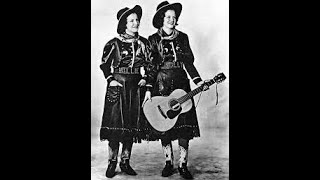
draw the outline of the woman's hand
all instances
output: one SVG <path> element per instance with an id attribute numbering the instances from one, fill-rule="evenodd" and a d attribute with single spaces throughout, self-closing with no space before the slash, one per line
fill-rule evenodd
<path id="1" fill-rule="evenodd" d="M 143 86 L 147 85 L 146 84 L 146 80 L 142 79 L 141 79 L 138 84 L 140 87 Z"/>
<path id="2" fill-rule="evenodd" d="M 204 80 L 206 81 L 201 81 L 197 83 L 197 87 L 198 85 L 199 87 L 205 83 L 206 82 L 210 81 L 208 80 Z M 204 91 L 208 90 L 209 88 L 209 86 L 205 85 L 204 84 L 203 90 Z"/>
<path id="3" fill-rule="evenodd" d="M 117 81 L 115 80 L 113 80 L 111 81 L 109 86 L 118 86 L 123 87 L 123 85 Z"/>
<path id="4" fill-rule="evenodd" d="M 142 104 L 142 108 L 146 102 L 147 101 L 149 100 L 152 101 L 151 96 L 151 92 L 150 91 L 146 91 L 144 100 Z"/>

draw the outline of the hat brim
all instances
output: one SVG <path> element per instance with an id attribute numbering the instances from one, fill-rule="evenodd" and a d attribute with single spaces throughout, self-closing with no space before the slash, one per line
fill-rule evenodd
<path id="1" fill-rule="evenodd" d="M 165 12 L 170 9 L 173 9 L 175 11 L 177 18 L 178 19 L 181 13 L 182 8 L 182 4 L 180 3 L 171 3 L 173 4 L 168 4 L 163 6 L 157 10 L 153 18 L 153 26 L 156 28 L 160 28 L 157 22 L 162 21 L 164 20 L 162 19 L 161 18 L 161 14 Z"/>
<path id="2" fill-rule="evenodd" d="M 130 9 L 129 9 L 122 14 L 119 19 L 118 22 L 117 30 L 118 34 L 121 34 L 120 29 L 120 24 L 124 23 L 122 22 L 125 21 L 126 21 L 127 16 L 128 16 L 133 13 L 136 13 L 137 15 L 139 20 L 141 19 L 142 13 L 142 8 L 138 5 L 137 4 L 134 8 Z"/>

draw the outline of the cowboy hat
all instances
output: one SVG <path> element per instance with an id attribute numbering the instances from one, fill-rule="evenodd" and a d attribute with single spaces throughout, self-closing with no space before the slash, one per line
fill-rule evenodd
<path id="1" fill-rule="evenodd" d="M 141 19 L 142 13 L 142 8 L 138 5 L 135 6 L 135 7 L 131 9 L 127 7 L 124 8 L 118 11 L 117 16 L 118 22 L 117 31 L 120 35 L 122 33 L 121 30 L 121 29 L 120 25 L 126 21 L 127 16 L 128 16 L 133 13 L 136 13 L 138 17 L 138 19 Z"/>
<path id="2" fill-rule="evenodd" d="M 163 21 L 163 19 L 161 19 L 161 14 L 166 12 L 167 10 L 172 9 L 175 11 L 177 17 L 176 18 L 178 19 L 181 13 L 182 7 L 183 6 L 179 3 L 173 3 L 171 4 L 167 1 L 163 1 L 165 2 L 161 2 L 157 7 L 156 12 L 153 18 L 153 26 L 156 28 L 160 28 L 161 25 Z"/>

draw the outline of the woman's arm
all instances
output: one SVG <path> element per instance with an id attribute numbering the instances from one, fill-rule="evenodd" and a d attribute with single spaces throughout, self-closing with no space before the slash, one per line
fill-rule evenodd
<path id="1" fill-rule="evenodd" d="M 103 52 L 102 58 L 101 61 L 100 68 L 103 72 L 106 79 L 109 85 L 112 80 L 115 80 L 111 72 L 111 64 L 113 60 L 114 56 L 115 47 L 114 43 L 111 42 L 113 41 L 109 41 L 105 46 Z"/>
<path id="2" fill-rule="evenodd" d="M 195 84 L 197 84 L 202 80 L 195 66 L 194 65 L 194 56 L 190 47 L 188 36 L 185 33 L 183 37 L 182 36 L 183 43 L 183 47 L 179 53 L 178 53 L 180 57 L 184 63 L 186 69 L 188 73 L 192 79 Z"/>
<path id="3" fill-rule="evenodd" d="M 147 91 L 151 91 L 152 87 L 153 89 L 153 84 L 155 83 L 157 74 L 158 72 L 158 64 L 159 58 L 160 58 L 155 39 L 150 36 L 149 35 L 147 46 L 148 51 L 148 55 L 146 69 L 146 82 L 147 80 L 146 88 L 147 86 Z"/>

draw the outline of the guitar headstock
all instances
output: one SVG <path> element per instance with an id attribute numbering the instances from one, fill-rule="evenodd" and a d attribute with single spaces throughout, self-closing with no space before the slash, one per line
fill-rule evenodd
<path id="1" fill-rule="evenodd" d="M 216 81 L 217 84 L 223 82 L 226 78 L 226 76 L 222 73 L 217 74 L 213 79 L 215 83 Z"/>
<path id="2" fill-rule="evenodd" d="M 212 79 L 208 81 L 204 81 L 206 82 L 204 84 L 208 86 L 209 86 L 215 83 L 219 84 L 219 83 L 223 82 L 226 78 L 226 76 L 222 73 L 217 74 L 213 79 Z"/>

